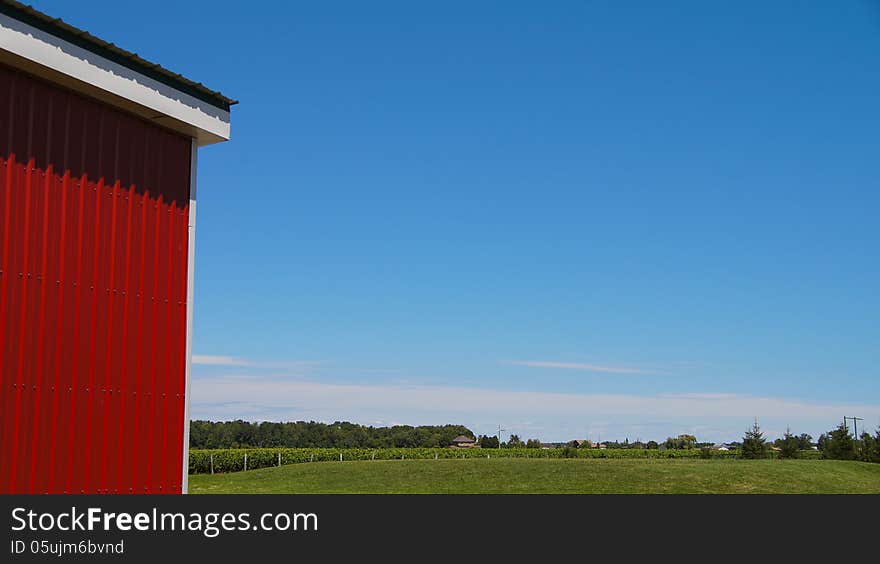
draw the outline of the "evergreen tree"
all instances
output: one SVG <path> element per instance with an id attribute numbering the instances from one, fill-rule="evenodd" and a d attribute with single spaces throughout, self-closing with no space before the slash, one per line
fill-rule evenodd
<path id="1" fill-rule="evenodd" d="M 861 436 L 858 455 L 858 459 L 867 462 L 875 462 L 878 458 L 878 449 L 880 447 L 873 436 L 867 432 L 863 432 Z"/>
<path id="2" fill-rule="evenodd" d="M 741 450 L 743 458 L 752 459 L 765 458 L 767 454 L 767 446 L 766 441 L 760 429 L 756 418 L 753 426 L 745 432 Z"/>
<path id="3" fill-rule="evenodd" d="M 809 450 L 813 446 L 812 441 L 812 437 L 808 434 L 803 433 L 798 438 L 798 450 Z"/>
<path id="4" fill-rule="evenodd" d="M 823 456 L 827 458 L 841 460 L 853 460 L 857 458 L 856 446 L 847 426 L 842 423 L 835 429 L 827 434 L 827 438 L 822 446 L 823 452 Z"/>
<path id="5" fill-rule="evenodd" d="M 780 458 L 797 458 L 799 449 L 799 439 L 790 432 L 790 428 L 788 428 L 779 445 L 780 450 L 779 455 Z"/>

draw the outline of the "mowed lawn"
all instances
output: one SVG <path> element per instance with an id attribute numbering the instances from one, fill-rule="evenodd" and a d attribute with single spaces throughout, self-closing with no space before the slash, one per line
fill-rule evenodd
<path id="1" fill-rule="evenodd" d="M 444 460 L 401 460 L 303 463 L 236 473 L 209 475 L 190 475 L 189 481 L 190 492 L 199 494 L 222 493 L 459 493 L 725 493 L 880 493 L 880 464 L 826 460 L 742 460 L 658 459 L 448 459 Z"/>

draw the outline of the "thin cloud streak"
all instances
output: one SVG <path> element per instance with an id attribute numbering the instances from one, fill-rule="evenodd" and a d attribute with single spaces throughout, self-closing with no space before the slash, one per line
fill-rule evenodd
<path id="1" fill-rule="evenodd" d="M 689 418 L 750 420 L 754 417 L 787 418 L 793 420 L 812 420 L 825 425 L 837 421 L 841 413 L 857 410 L 867 419 L 880 417 L 880 406 L 867 404 L 817 403 L 794 399 L 723 394 L 687 394 L 651 396 L 513 391 L 458 387 L 398 385 L 330 384 L 311 381 L 280 381 L 251 376 L 247 377 L 204 378 L 193 381 L 193 413 L 195 417 L 264 417 L 277 420 L 301 419 L 340 420 L 410 419 L 426 421 L 447 420 L 504 419 L 555 420 L 561 418 L 576 420 L 594 420 L 598 419 L 648 421 L 658 418 L 672 419 Z"/>
<path id="2" fill-rule="evenodd" d="M 696 399 L 714 400 L 727 399 L 739 397 L 746 397 L 737 394 L 723 393 L 682 393 L 680 394 L 664 394 L 660 397 L 669 398 Z"/>
<path id="3" fill-rule="evenodd" d="M 239 367 L 266 368 L 279 369 L 296 369 L 301 370 L 315 367 L 324 363 L 320 361 L 267 361 L 259 362 L 237 357 L 218 355 L 199 355 L 193 354 L 192 361 L 193 365 L 210 366 Z"/>
<path id="4" fill-rule="evenodd" d="M 538 368 L 545 368 L 564 369 L 617 374 L 656 375 L 656 372 L 637 368 L 603 365 L 580 363 L 552 361 L 510 361 L 505 364 Z"/>
<path id="5" fill-rule="evenodd" d="M 192 363 L 197 365 L 220 366 L 251 366 L 250 362 L 243 359 L 228 356 L 208 355 L 198 355 L 194 354 L 192 357 Z"/>

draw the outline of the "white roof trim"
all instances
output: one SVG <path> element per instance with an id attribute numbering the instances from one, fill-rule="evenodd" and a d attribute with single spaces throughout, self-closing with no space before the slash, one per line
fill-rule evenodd
<path id="1" fill-rule="evenodd" d="M 0 13 L 0 49 L 49 69 L 59 72 L 83 83 L 162 115 L 156 116 L 151 114 L 149 119 L 170 127 L 168 118 L 192 127 L 191 135 L 202 145 L 228 140 L 230 136 L 230 113 L 226 111 L 82 48 L 6 15 Z"/>

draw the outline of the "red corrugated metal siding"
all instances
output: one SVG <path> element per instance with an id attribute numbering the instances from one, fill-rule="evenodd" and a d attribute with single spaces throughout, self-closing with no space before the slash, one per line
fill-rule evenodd
<path id="1" fill-rule="evenodd" d="M 181 492 L 185 369 L 187 256 L 191 140 L 0 64 L 0 302 L 0 493 L 174 493 Z"/>

